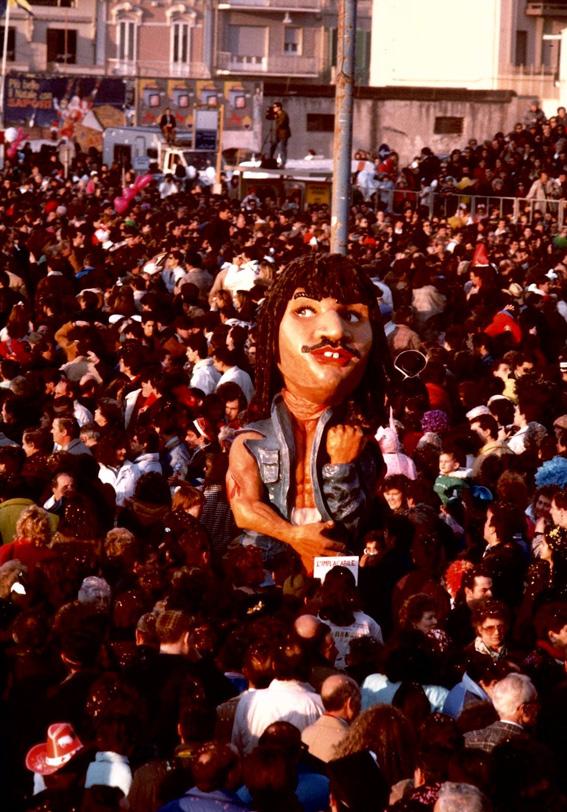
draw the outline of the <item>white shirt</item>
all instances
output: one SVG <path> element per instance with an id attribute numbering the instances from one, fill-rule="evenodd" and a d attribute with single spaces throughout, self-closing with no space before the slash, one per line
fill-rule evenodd
<path id="1" fill-rule="evenodd" d="M 361 692 L 362 710 L 365 710 L 378 704 L 391 704 L 398 689 L 402 683 L 400 682 L 390 682 L 384 674 L 375 673 L 368 676 L 364 681 Z M 444 704 L 449 692 L 445 687 L 434 685 L 421 685 L 430 703 L 432 712 L 442 712 Z"/>
<path id="2" fill-rule="evenodd" d="M 176 183 L 172 181 L 164 181 L 159 185 L 159 193 L 162 200 L 169 196 L 179 193 L 178 187 Z"/>
<path id="3" fill-rule="evenodd" d="M 151 472 L 163 473 L 158 452 L 147 452 L 141 454 L 132 462 L 133 474 L 135 478 L 134 485 L 134 489 L 137 481 L 143 474 Z"/>
<path id="4" fill-rule="evenodd" d="M 135 485 L 140 475 L 133 463 L 129 461 L 125 461 L 121 466 L 115 468 L 99 463 L 99 469 L 98 478 L 102 483 L 111 485 L 115 491 L 116 503 L 119 506 L 124 506 L 126 499 L 134 496 Z"/>
<path id="5" fill-rule="evenodd" d="M 80 427 L 81 427 L 89 423 L 93 422 L 93 417 L 90 411 L 83 405 L 79 401 L 75 400 L 73 407 L 73 415 Z"/>
<path id="6" fill-rule="evenodd" d="M 235 264 L 229 264 L 222 284 L 224 289 L 228 290 L 233 297 L 238 290 L 243 290 L 247 291 L 251 290 L 254 286 L 259 273 L 259 267 L 257 261 L 253 260 L 239 266 Z"/>
<path id="7" fill-rule="evenodd" d="M 346 665 L 346 655 L 348 654 L 350 641 L 353 639 L 364 636 L 371 636 L 383 644 L 383 638 L 380 625 L 372 618 L 363 612 L 358 611 L 353 613 L 355 620 L 350 626 L 339 626 L 324 618 L 319 618 L 329 626 L 338 652 L 335 662 L 335 668 L 343 669 Z"/>
<path id="8" fill-rule="evenodd" d="M 85 789 L 98 785 L 120 788 L 126 797 L 130 790 L 132 779 L 132 775 L 128 758 L 115 752 L 109 751 L 98 751 L 95 756 L 95 760 L 89 764 L 86 775 L 85 784 Z"/>
<path id="9" fill-rule="evenodd" d="M 519 430 L 508 439 L 507 444 L 511 451 L 517 454 L 522 454 L 526 449 L 526 443 L 528 438 L 528 434 L 533 432 L 540 425 L 534 421 L 527 424 L 525 427 L 519 428 Z M 545 428 L 541 425 L 542 432 L 545 432 Z"/>
<path id="10" fill-rule="evenodd" d="M 259 738 L 269 725 L 277 721 L 286 721 L 294 725 L 301 731 L 316 721 L 324 712 L 321 698 L 309 684 L 293 680 L 282 681 L 274 678 L 268 688 L 245 693 L 241 696 L 236 711 L 231 742 L 244 754 L 251 752 L 257 744 Z"/>
<path id="11" fill-rule="evenodd" d="M 239 385 L 248 403 L 249 404 L 254 394 L 254 387 L 250 376 L 243 370 L 237 366 L 235 366 L 230 368 L 222 375 L 217 384 L 216 389 L 218 389 L 221 385 L 230 381 Z"/>
<path id="12" fill-rule="evenodd" d="M 198 388 L 206 395 L 210 394 L 214 392 L 220 380 L 221 375 L 216 369 L 213 364 L 213 360 L 209 358 L 205 358 L 198 361 L 194 364 L 191 377 L 189 384 L 190 388 Z"/>

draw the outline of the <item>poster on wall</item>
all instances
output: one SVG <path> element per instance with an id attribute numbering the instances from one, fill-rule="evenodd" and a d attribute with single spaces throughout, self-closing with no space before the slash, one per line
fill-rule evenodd
<path id="1" fill-rule="evenodd" d="M 262 108 L 262 88 L 261 83 L 250 81 L 226 81 L 210 79 L 205 80 L 152 78 L 153 79 L 139 79 L 137 83 L 137 123 L 141 126 L 155 126 L 166 108 L 170 108 L 171 112 L 175 115 L 178 129 L 193 130 L 195 108 L 211 110 L 224 107 L 223 128 L 223 148 L 232 147 L 255 150 L 258 136 L 255 119 Z"/>
<path id="2" fill-rule="evenodd" d="M 60 137 L 74 137 L 79 126 L 88 126 L 88 115 L 93 112 L 103 128 L 107 126 L 120 126 L 124 124 L 124 110 L 126 95 L 126 85 L 123 79 L 95 77 L 84 77 L 44 76 L 36 74 L 9 74 L 5 79 L 5 107 L 4 118 L 6 126 L 41 127 L 56 130 Z"/>

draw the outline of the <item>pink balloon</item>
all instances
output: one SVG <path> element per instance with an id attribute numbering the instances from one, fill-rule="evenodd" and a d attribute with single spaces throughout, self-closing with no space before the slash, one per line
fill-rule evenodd
<path id="1" fill-rule="evenodd" d="M 141 191 L 152 182 L 153 177 L 151 174 L 147 174 L 143 176 L 138 176 L 135 181 L 134 186 L 137 192 Z"/>
<path id="2" fill-rule="evenodd" d="M 136 195 L 136 191 L 133 187 L 129 187 L 122 190 L 122 197 L 130 203 L 135 197 Z"/>
<path id="3" fill-rule="evenodd" d="M 87 184 L 86 189 L 86 193 L 90 195 L 94 194 L 96 189 L 95 182 L 91 179 L 90 179 Z"/>
<path id="4" fill-rule="evenodd" d="M 129 207 L 129 201 L 122 197 L 116 197 L 114 200 L 114 207 L 116 212 L 120 215 L 125 214 Z"/>

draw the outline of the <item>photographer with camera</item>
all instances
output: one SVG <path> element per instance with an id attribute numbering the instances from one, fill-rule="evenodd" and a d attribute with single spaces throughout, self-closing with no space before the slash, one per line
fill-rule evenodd
<path id="1" fill-rule="evenodd" d="M 287 161 L 287 143 L 291 135 L 289 119 L 288 115 L 285 111 L 281 102 L 274 102 L 268 109 L 266 113 L 266 119 L 272 122 L 270 158 L 278 160 L 280 168 L 284 168 Z"/>

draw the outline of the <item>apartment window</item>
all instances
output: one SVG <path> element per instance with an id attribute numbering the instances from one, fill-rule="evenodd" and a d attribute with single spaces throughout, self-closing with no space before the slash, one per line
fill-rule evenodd
<path id="1" fill-rule="evenodd" d="M 132 62 L 136 60 L 137 40 L 137 25 L 135 21 L 129 20 L 120 20 L 118 24 L 118 59 L 123 62 Z"/>
<path id="2" fill-rule="evenodd" d="M 15 28 L 9 26 L 8 30 L 7 53 L 7 61 L 15 61 L 15 42 L 16 44 Z M 0 27 L 0 43 L 3 47 L 4 39 L 4 27 Z"/>
<path id="3" fill-rule="evenodd" d="M 300 55 L 302 51 L 302 36 L 303 32 L 301 28 L 295 27 L 285 26 L 284 31 L 284 53 L 296 55 Z"/>
<path id="4" fill-rule="evenodd" d="M 266 47 L 267 27 L 263 26 L 254 26 L 230 25 L 228 28 L 228 49 L 233 59 L 240 60 L 246 59 L 251 62 L 257 63 L 262 61 L 267 51 Z"/>
<path id="5" fill-rule="evenodd" d="M 434 129 L 434 134 L 449 135 L 461 135 L 463 131 L 463 117 L 439 116 L 435 118 Z"/>
<path id="6" fill-rule="evenodd" d="M 514 65 L 518 66 L 527 65 L 528 32 L 525 30 L 516 30 L 515 59 Z"/>
<path id="7" fill-rule="evenodd" d="M 337 28 L 329 29 L 329 39 L 330 61 L 331 66 L 336 67 L 337 63 L 338 43 L 338 32 Z"/>
<path id="8" fill-rule="evenodd" d="M 190 42 L 190 28 L 188 22 L 173 22 L 172 29 L 172 60 L 173 64 L 186 64 L 189 62 Z"/>
<path id="9" fill-rule="evenodd" d="M 355 74 L 355 82 L 360 85 L 367 85 L 369 80 L 371 45 L 371 32 L 364 30 L 356 30 L 356 51 Z"/>
<path id="10" fill-rule="evenodd" d="M 76 64 L 77 58 L 77 31 L 74 29 L 59 29 L 47 28 L 47 62 L 63 64 Z"/>

